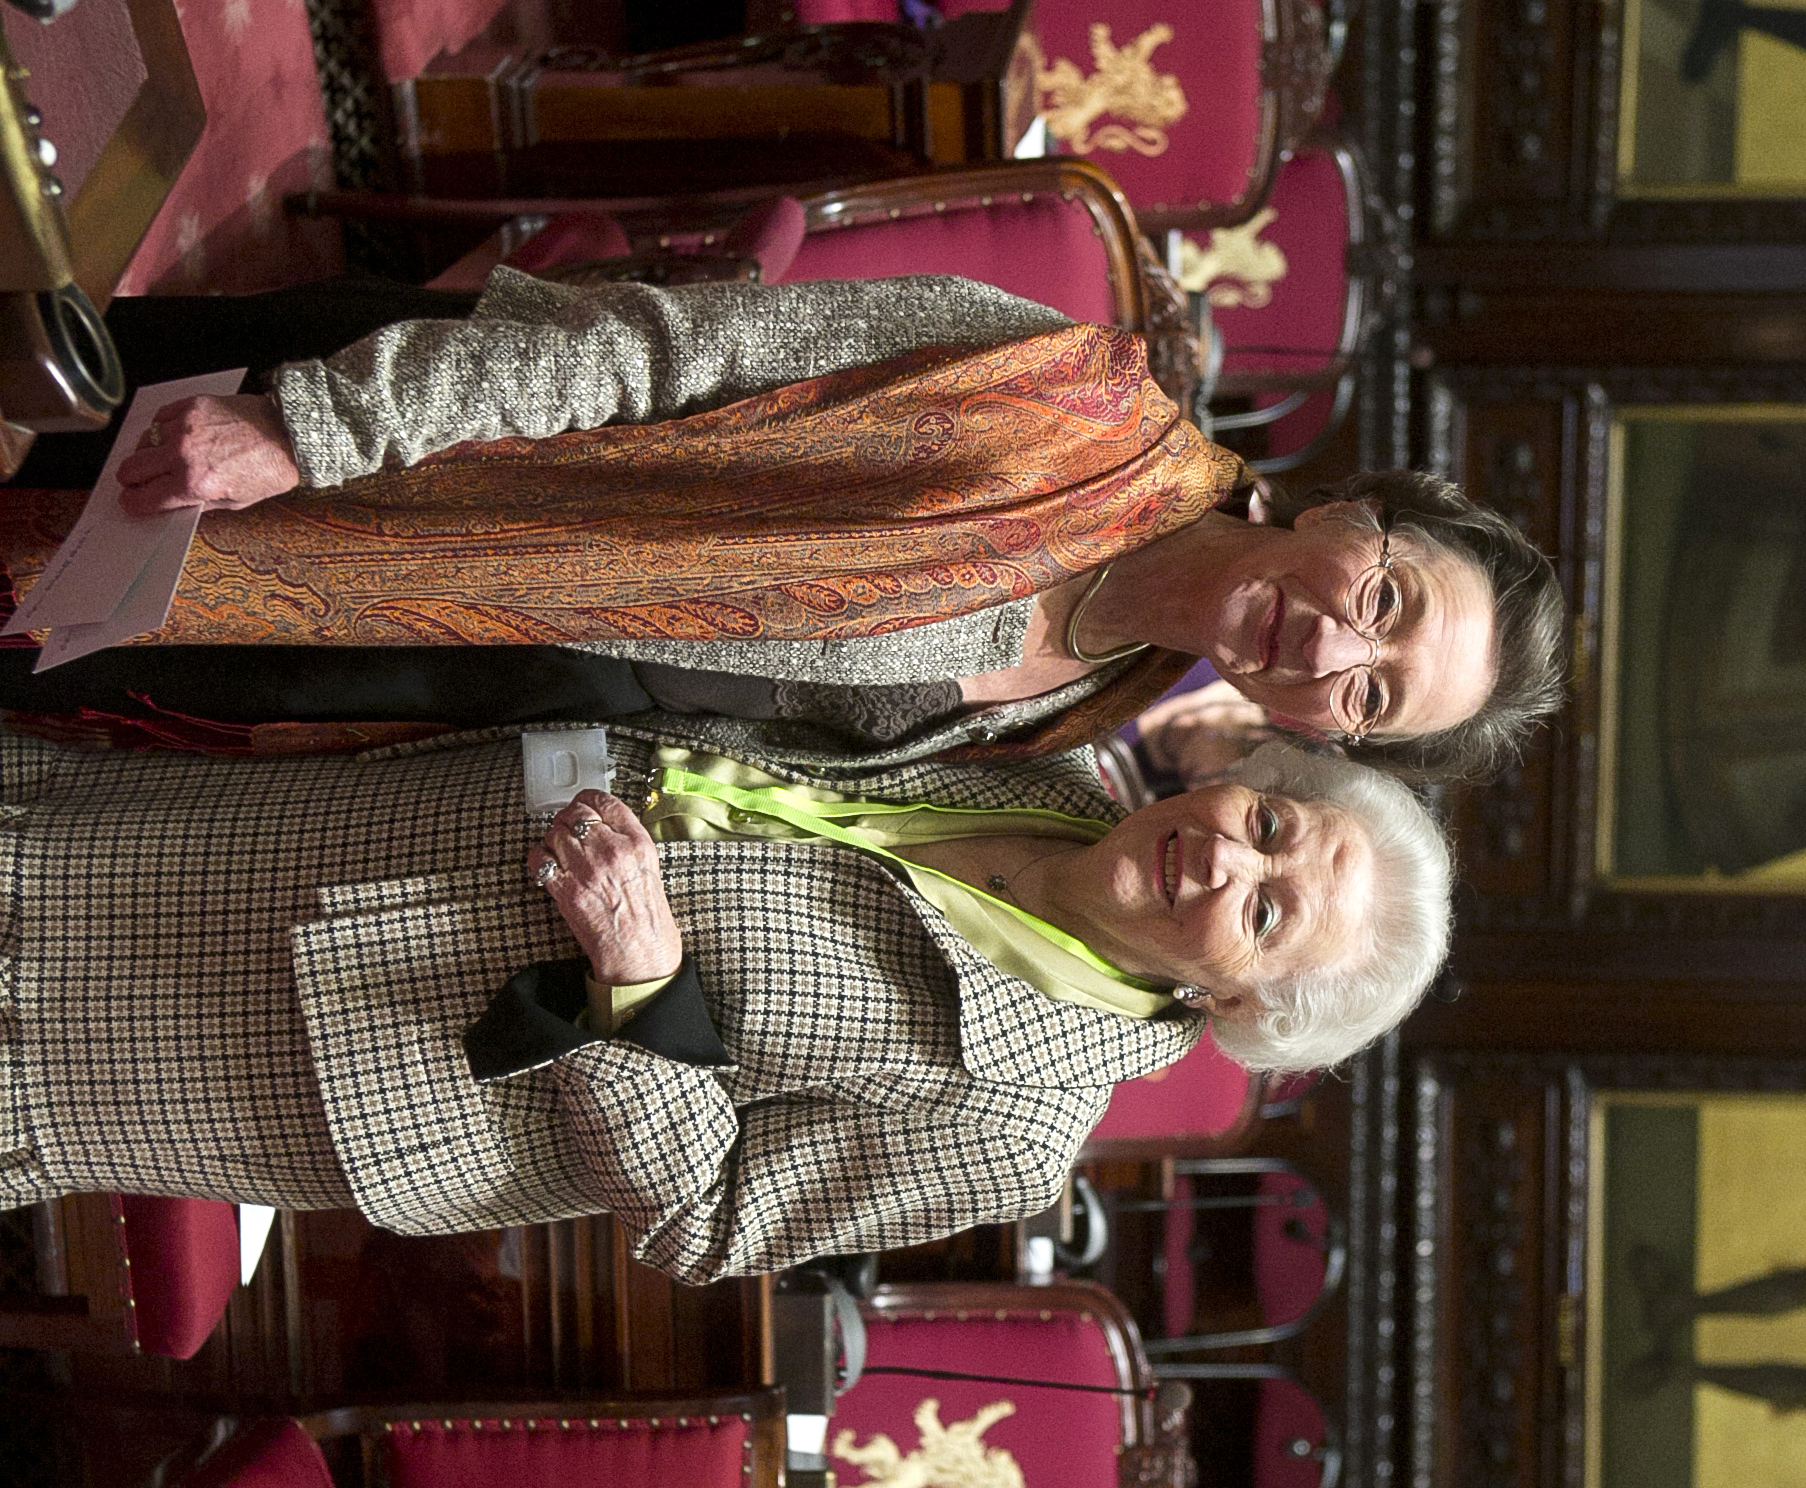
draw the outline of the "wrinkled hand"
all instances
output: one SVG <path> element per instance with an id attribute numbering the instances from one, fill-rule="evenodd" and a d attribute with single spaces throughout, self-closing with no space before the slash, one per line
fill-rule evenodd
<path id="1" fill-rule="evenodd" d="M 224 397 L 204 396 L 181 400 L 159 408 L 135 452 L 118 466 L 122 505 L 129 515 L 145 516 L 196 505 L 206 510 L 241 509 L 294 488 L 301 480 L 290 442 L 272 401 L 264 396 L 236 395 Z"/>
<path id="2" fill-rule="evenodd" d="M 542 845 L 533 847 L 527 858 L 528 873 L 541 882 L 590 959 L 595 981 L 613 986 L 645 982 L 675 974 L 682 961 L 682 940 L 663 889 L 656 846 L 640 822 L 621 800 L 604 792 L 586 789 L 556 815 Z M 547 863 L 555 865 L 548 878 L 544 876 Z"/>

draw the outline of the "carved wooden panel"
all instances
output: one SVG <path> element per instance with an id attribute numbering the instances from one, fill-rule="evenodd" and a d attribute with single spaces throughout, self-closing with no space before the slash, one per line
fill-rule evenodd
<path id="1" fill-rule="evenodd" d="M 1401 1249 L 1397 1280 L 1413 1296 L 1410 1420 L 1400 1473 L 1415 1488 L 1460 1484 L 1467 1488 L 1579 1488 L 1585 1477 L 1586 1315 L 1601 1302 L 1587 1293 L 1587 1254 L 1591 1117 L 1597 1091 L 1798 1091 L 1806 1088 L 1806 1061 L 1635 1055 L 1517 1055 L 1495 1051 L 1432 1051 L 1410 1062 L 1398 1099 L 1414 1139 L 1413 1159 L 1404 1170 L 1413 1242 Z"/>
<path id="2" fill-rule="evenodd" d="M 1559 388 L 1471 387 L 1444 380 L 1431 384 L 1430 464 L 1459 480 L 1476 500 L 1499 509 L 1548 553 L 1564 550 L 1564 498 L 1574 470 L 1574 440 L 1579 421 L 1577 393 Z M 1544 729 L 1522 760 L 1489 782 L 1452 792 L 1447 805 L 1458 840 L 1464 890 L 1464 923 L 1509 923 L 1545 917 L 1563 894 L 1558 734 Z"/>

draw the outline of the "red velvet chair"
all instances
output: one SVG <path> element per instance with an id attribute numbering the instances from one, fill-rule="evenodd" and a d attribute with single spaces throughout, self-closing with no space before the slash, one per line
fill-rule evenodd
<path id="1" fill-rule="evenodd" d="M 1250 463 L 1268 473 L 1297 467 L 1321 449 L 1345 417 L 1354 394 L 1356 360 L 1380 302 L 1392 287 L 1383 255 L 1375 253 L 1373 212 L 1360 163 L 1349 147 L 1321 142 L 1301 151 L 1283 166 L 1265 209 L 1242 230 L 1187 234 L 1179 255 L 1181 283 L 1207 299 L 1221 359 L 1209 393 L 1216 406 L 1209 423 L 1218 436 L 1245 430 L 1265 430 L 1265 446 Z M 1244 411 L 1222 412 L 1219 405 L 1233 398 L 1251 406 Z"/>
<path id="2" fill-rule="evenodd" d="M 1223 1054 L 1208 1035 L 1182 1060 L 1116 1086 L 1109 1108 L 1087 1141 L 1081 1159 L 1144 1160 L 1203 1156 L 1231 1151 L 1243 1141 L 1257 1119 L 1262 1081 Z"/>
<path id="3" fill-rule="evenodd" d="M 223 1315 L 240 1278 L 239 1232 L 235 1206 L 221 1201 L 111 1195 L 80 1195 L 40 1205 L 37 1226 L 41 1266 L 48 1293 L 0 1301 L 0 1346 L 149 1353 L 187 1360 L 200 1350 Z"/>
<path id="4" fill-rule="evenodd" d="M 989 1283 L 951 1283 L 882 1288 L 862 1308 L 869 1328 L 865 1374 L 838 1401 L 828 1427 L 828 1464 L 848 1488 L 863 1481 L 932 1482 L 979 1481 L 983 1465 L 991 1464 L 984 1481 L 1010 1481 L 1006 1453 L 1028 1484 L 1181 1485 L 1186 1480 L 1185 1411 L 1190 1402 L 1173 1397 L 1150 1409 L 1154 1384 L 1134 1323 L 1115 1296 L 1090 1282 L 1063 1282 L 1031 1287 Z M 980 1376 L 975 1379 L 932 1377 L 912 1370 Z"/>
<path id="5" fill-rule="evenodd" d="M 391 1488 L 726 1488 L 779 1488 L 784 1457 L 783 1392 L 775 1387 L 750 1394 L 685 1398 L 575 1399 L 543 1403 L 455 1404 L 350 1407 L 294 1420 L 264 1420 L 243 1428 L 181 1480 L 181 1488 L 333 1488 L 319 1441 L 356 1435 L 362 1443 L 363 1483 Z"/>
<path id="6" fill-rule="evenodd" d="M 1166 1337 L 1146 1340 L 1148 1354 L 1161 1361 L 1209 1349 L 1270 1345 L 1301 1334 L 1339 1288 L 1347 1263 L 1342 1223 L 1306 1179 L 1282 1159 L 1250 1157 L 1179 1161 L 1171 1198 L 1123 1201 L 1114 1206 L 1118 1211 L 1147 1210 L 1164 1213 L 1163 1309 Z M 1200 1212 L 1248 1210 L 1253 1223 L 1254 1290 L 1260 1321 L 1256 1326 L 1197 1332 L 1197 1297 L 1192 1256 Z M 1254 1191 L 1212 1191 L 1207 1179 L 1243 1179 L 1255 1177 Z"/>
<path id="7" fill-rule="evenodd" d="M 1115 177 L 1149 230 L 1234 224 L 1248 219 L 1265 200 L 1281 162 L 1312 127 L 1322 106 L 1331 65 L 1322 12 L 1311 0 L 1213 0 L 1178 8 L 1153 0 L 1037 0 L 1033 20 L 1036 104 L 1048 127 L 1050 149 L 1083 156 Z M 996 0 L 943 0 L 947 16 L 997 8 Z"/>
<path id="8" fill-rule="evenodd" d="M 834 278 L 877 278 L 923 273 L 959 273 L 1053 306 L 1077 319 L 1119 325 L 1148 337 L 1155 374 L 1169 394 L 1188 407 L 1201 360 L 1180 293 L 1141 236 L 1133 212 L 1102 170 L 1081 161 L 1057 158 L 910 176 L 825 192 L 784 211 L 788 198 L 771 198 L 733 220 L 700 226 L 681 220 L 681 203 L 570 204 L 503 261 L 562 282 L 589 283 L 603 280 L 750 277 L 781 283 Z M 501 257 L 501 233 L 433 282 L 442 287 L 472 287 Z M 426 203 L 416 209 L 421 215 L 481 209 L 481 203 Z M 638 251 L 622 257 L 623 242 Z"/>

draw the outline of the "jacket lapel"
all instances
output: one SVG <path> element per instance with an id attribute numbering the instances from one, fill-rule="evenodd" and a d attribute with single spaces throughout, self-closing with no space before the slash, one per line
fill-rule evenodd
<path id="1" fill-rule="evenodd" d="M 958 979 L 962 1062 L 971 1073 L 992 1081 L 1056 1087 L 1115 1084 L 1177 1061 L 1199 1041 L 1208 1025 L 1207 1016 L 1179 1007 L 1148 1020 L 1052 999 L 1035 987 L 998 969 L 969 945 L 926 900 L 905 884 L 902 888 Z"/>

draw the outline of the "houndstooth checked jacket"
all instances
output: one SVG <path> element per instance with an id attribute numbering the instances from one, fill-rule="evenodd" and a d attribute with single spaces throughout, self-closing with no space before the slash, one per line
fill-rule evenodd
<path id="1" fill-rule="evenodd" d="M 505 980 L 528 962 L 576 954 L 575 942 L 521 863 L 544 824 L 523 816 L 518 741 L 494 731 L 365 756 L 234 760 L 74 752 L 32 738 L 0 738 L 0 1204 L 89 1189 L 198 1195 L 300 1208 L 355 1205 L 376 1223 L 407 1233 L 451 1232 L 613 1210 L 645 1261 L 689 1282 L 783 1267 L 818 1253 L 895 1247 L 1046 1207 L 1115 1083 L 1181 1057 L 1203 1032 L 1201 1016 L 1180 1012 L 1144 1023 L 1052 1000 L 984 962 L 915 891 L 864 856 L 813 843 L 663 843 L 663 878 L 712 1017 L 736 1064 L 718 1070 L 680 1064 L 619 1041 L 598 1042 L 512 1078 L 478 1084 L 459 1041 Z M 1116 814 L 1079 756 L 999 769 L 913 764 L 856 783 L 870 796 L 972 806 L 1036 805 L 1101 817 Z M 623 799 L 643 801 L 650 734 L 611 733 Z"/>

